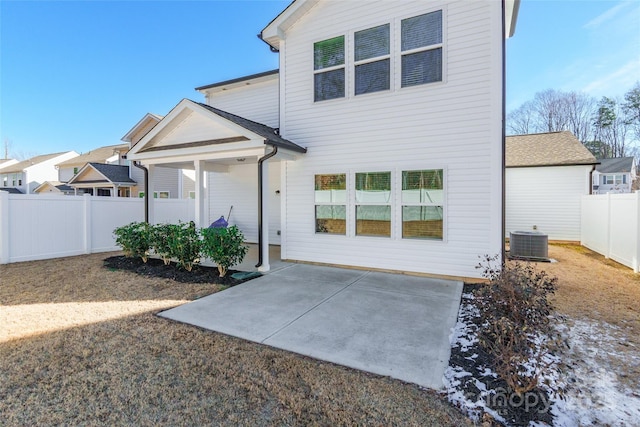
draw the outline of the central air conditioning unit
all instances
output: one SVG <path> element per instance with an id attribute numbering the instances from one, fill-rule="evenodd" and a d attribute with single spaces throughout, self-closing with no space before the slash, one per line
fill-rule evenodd
<path id="1" fill-rule="evenodd" d="M 548 235 L 538 232 L 515 231 L 510 233 L 510 256 L 514 258 L 537 260 L 548 260 Z"/>

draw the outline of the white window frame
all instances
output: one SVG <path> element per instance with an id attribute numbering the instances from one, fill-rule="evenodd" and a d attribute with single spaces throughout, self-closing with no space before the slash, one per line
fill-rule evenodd
<path id="1" fill-rule="evenodd" d="M 188 199 L 195 199 L 195 191 L 188 191 Z"/>
<path id="2" fill-rule="evenodd" d="M 407 241 L 414 241 L 442 242 L 446 241 L 447 219 L 447 169 L 444 167 L 427 167 L 423 165 L 419 165 L 415 167 L 404 167 L 397 170 L 397 180 L 396 185 L 398 189 L 397 212 L 397 217 L 399 218 L 398 225 L 397 235 L 399 239 Z M 442 176 L 443 198 L 441 204 L 424 202 L 420 203 L 413 203 L 409 202 L 405 203 L 402 198 L 403 185 L 402 180 L 403 172 L 420 171 L 426 171 L 428 170 L 442 170 Z M 403 211 L 403 206 L 427 206 L 442 207 L 442 238 L 413 237 L 403 237 L 403 228 L 404 224 Z"/>
<path id="3" fill-rule="evenodd" d="M 349 63 L 349 69 L 352 70 L 352 76 L 344 76 L 351 83 L 349 89 L 349 94 L 354 97 L 359 96 L 390 91 L 394 88 L 394 79 L 393 72 L 394 66 L 393 62 L 394 42 L 393 38 L 394 27 L 392 22 L 385 22 L 352 31 L 349 35 L 350 43 L 350 47 L 348 59 L 344 61 Z M 355 54 L 356 45 L 355 38 L 356 33 L 379 27 L 385 25 L 389 25 L 389 53 L 387 54 L 371 58 L 356 61 Z M 356 94 L 356 70 L 357 66 L 385 60 L 389 60 L 389 88 L 372 92 Z"/>
<path id="4" fill-rule="evenodd" d="M 314 200 L 313 207 L 313 216 L 314 220 L 313 229 L 315 235 L 334 236 L 342 236 L 344 237 L 349 235 L 349 231 L 350 223 L 349 219 L 350 185 L 350 176 L 349 172 L 345 170 L 346 171 L 323 172 L 315 173 L 313 176 Z M 315 198 L 315 177 L 319 175 L 345 175 L 345 191 L 346 193 L 344 202 L 318 202 Z M 344 206 L 345 210 L 345 233 L 343 234 L 338 233 L 318 232 L 316 229 L 316 206 Z"/>
<path id="5" fill-rule="evenodd" d="M 350 174 L 351 176 L 352 197 L 350 199 L 350 206 L 348 206 L 353 216 L 352 236 L 357 238 L 380 239 L 388 239 L 392 240 L 396 239 L 396 234 L 394 225 L 396 214 L 396 209 L 394 208 L 395 200 L 395 171 L 391 168 L 366 168 L 355 171 Z M 357 202 L 357 182 L 356 175 L 363 173 L 390 173 L 390 190 L 389 201 L 388 203 L 376 202 Z M 364 234 L 358 235 L 357 232 L 357 206 L 390 206 L 390 231 L 389 236 Z"/>
<path id="6" fill-rule="evenodd" d="M 346 33 L 343 33 L 332 36 L 326 37 L 322 39 L 314 41 L 311 45 L 312 58 L 311 65 L 313 72 L 311 84 L 312 88 L 312 100 L 314 104 L 344 99 L 349 97 L 349 91 L 348 86 L 349 78 L 347 65 L 349 62 L 349 45 L 348 40 L 349 38 Z M 344 72 L 344 96 L 327 99 L 315 100 L 315 75 L 338 70 L 343 68 Z M 339 37 L 343 37 L 344 49 L 344 60 L 342 64 L 332 66 L 315 70 L 315 44 L 321 42 L 330 40 Z"/>
<path id="7" fill-rule="evenodd" d="M 443 84 L 447 82 L 447 54 L 446 50 L 447 40 L 447 9 L 445 5 L 417 14 L 412 14 L 395 19 L 395 27 L 394 36 L 395 34 L 394 52 L 397 62 L 395 69 L 397 70 L 395 77 L 395 85 L 398 90 L 410 90 L 410 88 L 424 87 L 429 86 Z M 425 51 L 437 49 L 442 48 L 442 80 L 403 87 L 402 86 L 402 57 L 408 55 Z M 406 51 L 402 51 L 402 21 L 411 18 L 431 13 L 441 11 L 441 19 L 442 17 L 441 28 L 442 32 L 441 37 L 441 43 L 431 45 L 412 49 Z"/>

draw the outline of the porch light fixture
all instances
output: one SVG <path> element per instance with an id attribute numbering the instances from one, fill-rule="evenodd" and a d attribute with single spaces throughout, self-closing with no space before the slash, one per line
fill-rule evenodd
<path id="1" fill-rule="evenodd" d="M 237 158 L 236 161 L 239 162 L 243 162 L 247 159 L 243 157 L 244 158 Z"/>

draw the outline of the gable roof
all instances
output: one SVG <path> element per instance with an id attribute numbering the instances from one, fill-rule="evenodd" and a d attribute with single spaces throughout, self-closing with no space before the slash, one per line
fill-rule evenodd
<path id="1" fill-rule="evenodd" d="M 70 185 L 84 183 L 104 183 L 109 182 L 115 184 L 138 184 L 129 177 L 129 168 L 128 166 L 97 163 L 88 163 L 67 183 Z M 89 168 L 93 169 L 103 176 L 105 180 L 94 180 L 86 181 L 81 179 L 81 177 L 85 172 Z"/>
<path id="2" fill-rule="evenodd" d="M 115 144 L 117 145 L 104 146 L 87 152 L 80 155 L 57 164 L 58 167 L 67 167 L 81 165 L 81 166 L 87 163 L 94 162 L 104 163 L 109 158 L 115 155 L 116 152 L 126 152 L 129 148 L 128 144 Z"/>
<path id="3" fill-rule="evenodd" d="M 273 51 L 278 51 L 280 43 L 286 32 L 290 28 L 303 16 L 307 14 L 320 0 L 294 0 L 260 32 L 259 37 L 269 45 Z M 506 36 L 511 37 L 514 33 L 521 0 L 505 0 L 504 17 Z"/>
<path id="4" fill-rule="evenodd" d="M 198 154 L 208 154 L 214 152 L 233 151 L 234 146 L 230 145 L 235 143 L 244 144 L 243 149 L 252 148 L 258 148 L 262 145 L 270 144 L 296 153 L 305 153 L 306 149 L 280 136 L 278 130 L 265 125 L 213 107 L 208 105 L 187 99 L 183 99 L 151 130 L 144 137 L 134 144 L 128 154 L 128 158 L 135 160 L 147 158 L 148 154 L 161 156 L 165 153 L 177 150 L 191 150 L 189 155 Z M 200 130 L 199 140 L 194 140 L 189 130 L 192 122 L 196 122 L 198 126 L 203 126 L 205 130 Z M 187 132 L 183 142 L 180 138 L 180 131 Z M 164 139 L 167 134 L 174 139 L 167 142 Z"/>
<path id="5" fill-rule="evenodd" d="M 510 136 L 506 136 L 506 167 L 548 166 L 589 165 L 597 164 L 598 162 L 590 151 L 569 131 Z"/>
<path id="6" fill-rule="evenodd" d="M 623 157 L 621 158 L 616 158 L 600 159 L 600 165 L 596 165 L 596 170 L 601 173 L 628 173 L 632 172 L 634 164 L 634 157 Z"/>
<path id="7" fill-rule="evenodd" d="M 45 182 L 38 186 L 34 191 L 34 193 L 39 193 L 41 189 L 45 188 L 46 186 L 50 186 L 57 189 L 59 191 L 64 193 L 65 192 L 74 192 L 74 189 L 68 185 L 59 181 L 45 181 Z"/>
<path id="8" fill-rule="evenodd" d="M 1 168 L 1 173 L 16 173 L 24 171 L 27 168 L 32 166 L 52 159 L 58 156 L 68 153 L 69 152 L 58 152 L 60 153 L 55 153 L 36 156 L 31 158 L 14 164 L 5 168 Z"/>
<path id="9" fill-rule="evenodd" d="M 145 116 L 136 123 L 129 131 L 126 135 L 121 138 L 121 140 L 126 142 L 136 144 L 139 139 L 133 142 L 133 137 L 141 130 L 146 126 L 151 124 L 155 125 L 162 120 L 164 116 L 159 115 L 151 113 L 146 113 Z M 153 127 L 152 125 L 149 130 Z"/>

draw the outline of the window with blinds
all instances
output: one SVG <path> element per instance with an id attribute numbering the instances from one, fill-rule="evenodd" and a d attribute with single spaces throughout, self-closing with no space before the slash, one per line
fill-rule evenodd
<path id="1" fill-rule="evenodd" d="M 444 203 L 444 174 L 442 168 L 433 170 L 415 170 L 402 172 L 402 238 L 443 239 Z"/>
<path id="2" fill-rule="evenodd" d="M 355 184 L 356 192 L 355 197 L 356 231 L 356 235 L 378 236 L 391 237 L 391 172 L 365 172 L 365 173 L 355 173 Z"/>
<path id="3" fill-rule="evenodd" d="M 442 10 L 401 20 L 401 86 L 405 87 L 440 81 L 442 81 L 442 51 L 443 45 Z"/>
<path id="4" fill-rule="evenodd" d="M 333 38 L 318 42 L 314 44 L 314 102 L 344 97 L 345 95 L 345 40 L 344 36 L 338 36 Z"/>
<path id="5" fill-rule="evenodd" d="M 346 182 L 346 174 L 320 174 L 315 176 L 315 233 L 338 234 L 346 235 L 346 205 L 347 201 Z"/>
<path id="6" fill-rule="evenodd" d="M 365 94 L 390 89 L 390 24 L 383 25 L 360 31 L 354 33 L 354 39 L 355 83 L 355 95 Z"/>

